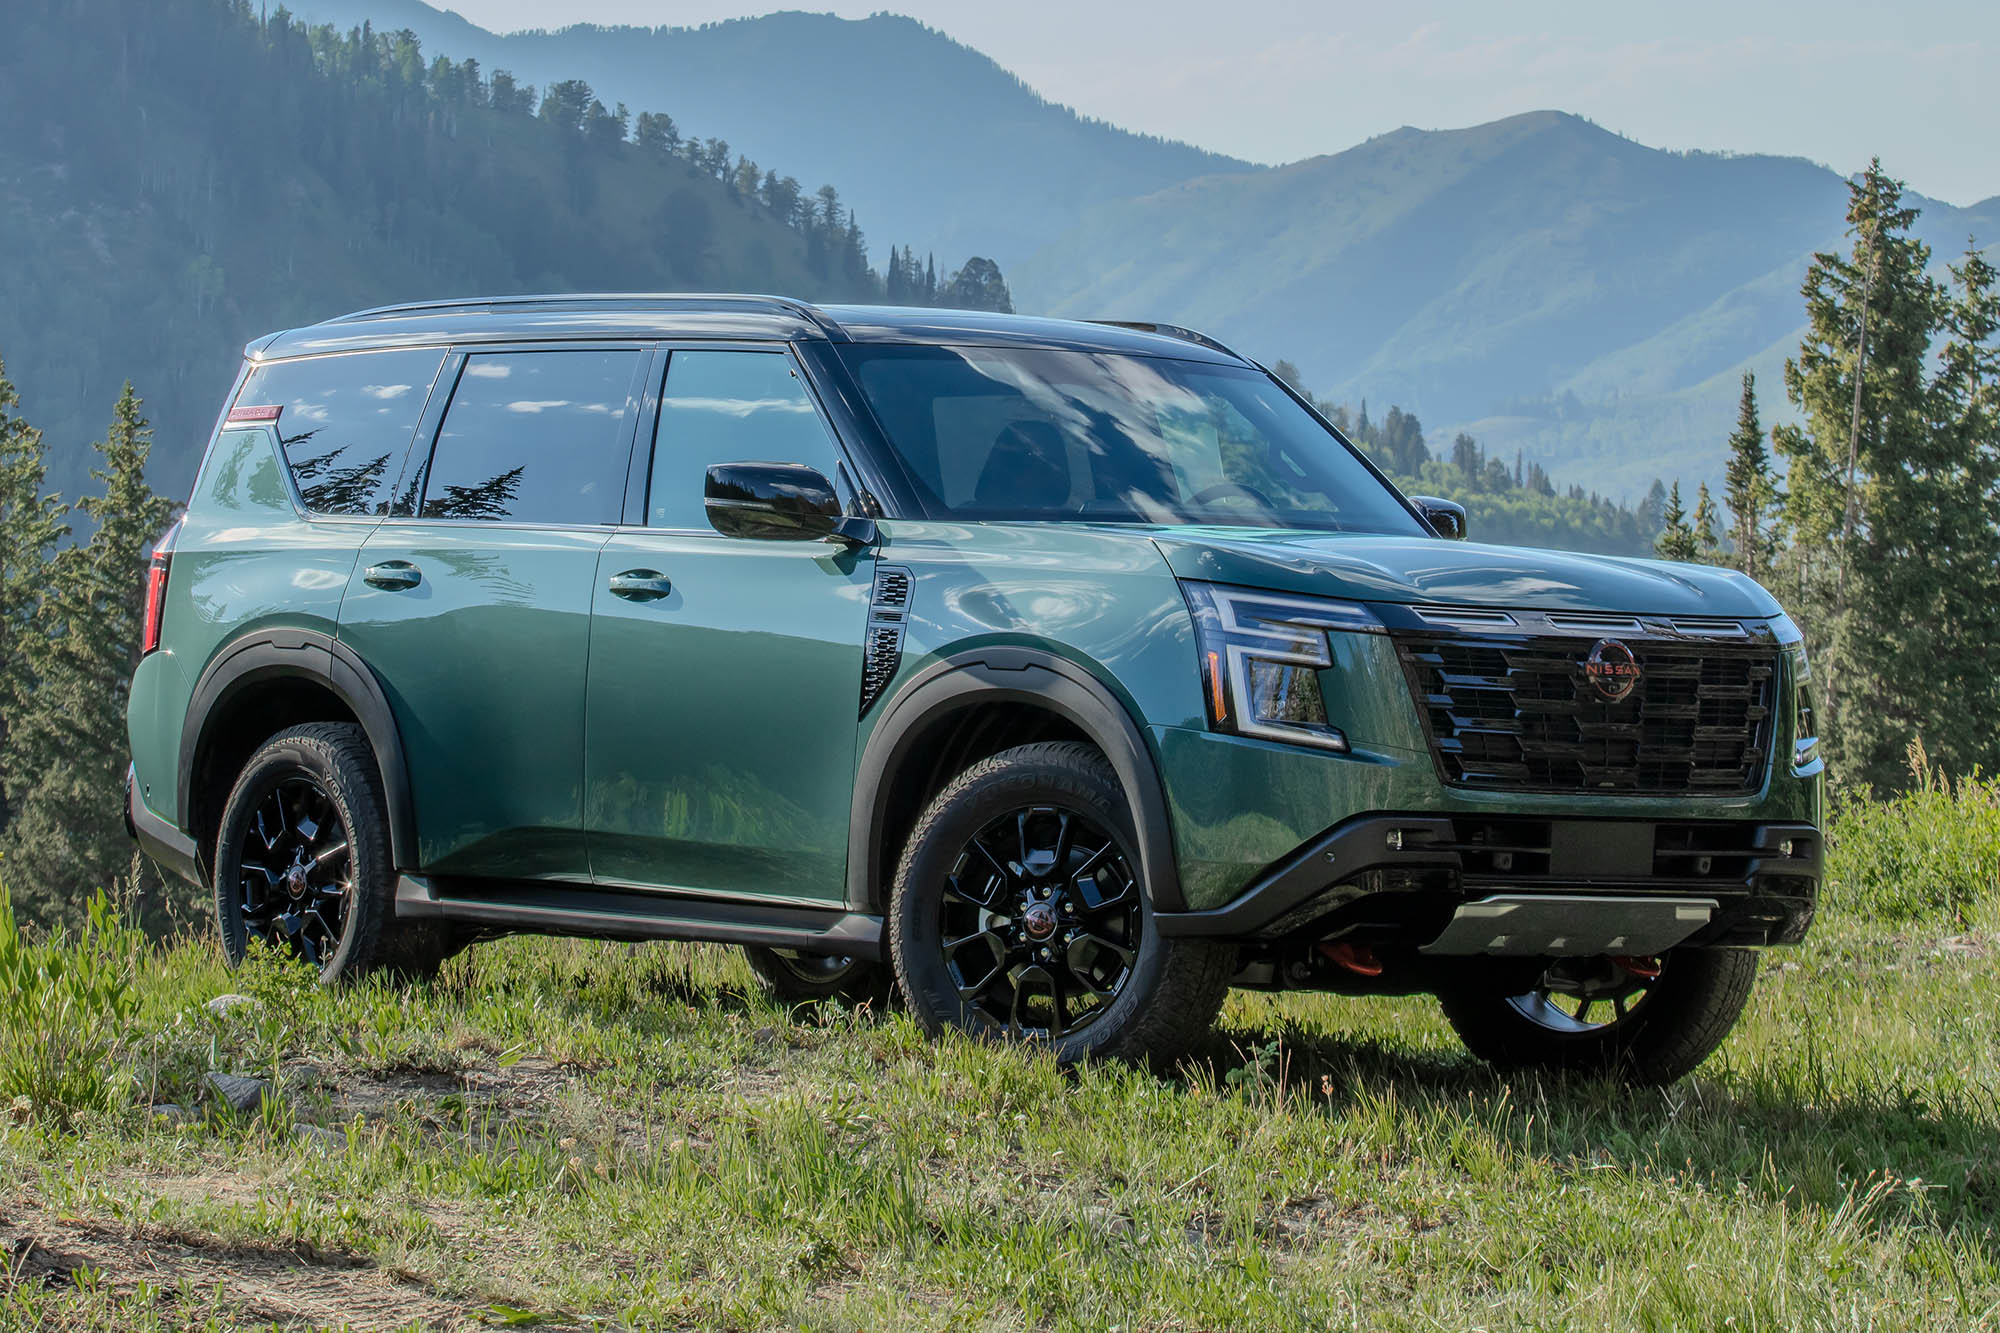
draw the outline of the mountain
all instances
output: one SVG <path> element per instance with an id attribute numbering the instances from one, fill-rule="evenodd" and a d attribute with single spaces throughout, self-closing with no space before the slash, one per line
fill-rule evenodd
<path id="1" fill-rule="evenodd" d="M 1635 497 L 1658 474 L 1714 475 L 1733 413 L 1740 369 L 1762 369 L 1767 403 L 1782 402 L 1775 372 L 1803 329 L 1799 287 L 1812 251 L 1840 245 L 1847 189 L 1837 174 L 1800 159 L 1666 152 L 1636 144 L 1572 115 L 1542 111 L 1459 131 L 1396 130 L 1341 153 L 1258 173 L 1213 175 L 1100 208 L 1009 276 L 1018 304 L 1048 313 L 1161 319 L 1196 326 L 1260 358 L 1289 358 L 1323 397 L 1399 404 L 1442 430 L 1468 429 L 1503 458 L 1521 449 L 1565 480 Z M 1926 200 L 1919 228 L 1944 262 L 1962 252 L 1968 232 L 2000 240 L 2000 198 L 1963 210 Z"/>
<path id="2" fill-rule="evenodd" d="M 400 40 L 337 41 L 223 0 L 14 0 L 0 55 L 0 357 L 51 444 L 52 482 L 73 496 L 84 484 L 88 441 L 100 435 L 123 380 L 134 381 L 159 432 L 152 479 L 169 494 L 182 494 L 246 340 L 266 331 L 388 301 L 539 290 L 732 289 L 789 291 L 806 297 L 881 299 L 882 287 L 839 222 L 798 207 L 772 208 L 685 159 L 644 153 L 611 118 L 580 105 L 568 124 L 536 116 Z"/>
<path id="3" fill-rule="evenodd" d="M 911 19 L 881 12 L 861 21 L 795 11 L 679 29 L 581 26 L 500 36 L 416 0 L 301 0 L 297 11 L 310 21 L 414 31 L 426 46 L 544 86 L 555 79 L 583 79 L 607 103 L 672 115 L 683 134 L 720 138 L 764 167 L 799 177 L 809 188 L 832 179 L 878 243 L 901 237 L 955 256 L 990 255 L 1006 269 L 1075 224 L 1091 206 L 1156 191 L 1195 176 L 1256 170 L 1231 158 L 1092 121 L 1044 99 L 989 58 Z"/>

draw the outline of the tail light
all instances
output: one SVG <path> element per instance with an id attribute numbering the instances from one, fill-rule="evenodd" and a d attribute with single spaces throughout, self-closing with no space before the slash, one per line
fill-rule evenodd
<path id="1" fill-rule="evenodd" d="M 146 577 L 144 613 L 141 640 L 141 657 L 156 651 L 160 645 L 165 597 L 173 548 L 180 526 L 177 520 L 161 537 L 154 547 Z"/>

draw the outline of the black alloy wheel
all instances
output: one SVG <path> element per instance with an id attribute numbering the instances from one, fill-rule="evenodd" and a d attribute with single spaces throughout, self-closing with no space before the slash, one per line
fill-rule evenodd
<path id="1" fill-rule="evenodd" d="M 1046 1048 L 1059 1062 L 1118 1057 L 1166 1069 L 1205 1037 L 1236 969 L 1237 949 L 1231 942 L 1164 936 L 1155 929 L 1130 801 L 1102 752 L 1080 742 L 1039 742 L 1006 750 L 968 766 L 933 797 L 906 841 L 888 906 L 888 942 L 900 994 L 913 1016 L 933 1035 L 956 1029 L 978 1038 L 1020 1041 Z"/>
<path id="2" fill-rule="evenodd" d="M 945 881 L 941 948 L 945 966 L 961 999 L 1011 1035 L 1047 1039 L 1060 1038 L 1094 1023 L 1115 1000 L 1132 972 L 1143 929 L 1137 876 L 1111 834 L 1082 813 L 1039 804 L 1011 811 L 991 821 L 967 842 Z"/>
<path id="3" fill-rule="evenodd" d="M 239 848 L 239 911 L 246 932 L 322 968 L 339 948 L 354 890 L 352 838 L 331 796 L 313 777 L 295 776 L 282 780 L 260 800 L 251 815 Z"/>
<path id="4" fill-rule="evenodd" d="M 1514 994 L 1468 986 L 1439 992 L 1445 1015 L 1471 1052 L 1499 1068 L 1614 1074 L 1635 1085 L 1662 1086 L 1690 1073 L 1720 1046 L 1744 1009 L 1754 983 L 1758 959 L 1753 951 L 1733 948 L 1680 947 L 1656 958 L 1580 958 L 1551 960 L 1532 989 Z"/>
<path id="5" fill-rule="evenodd" d="M 362 729 L 354 724 L 310 722 L 272 736 L 248 759 L 224 805 L 215 839 L 213 886 L 219 931 L 228 961 L 241 962 L 254 938 L 312 964 L 324 982 L 335 983 L 381 969 L 409 978 L 429 975 L 466 940 L 442 921 L 396 921 L 393 902 L 396 881 L 379 770 Z"/>
<path id="6" fill-rule="evenodd" d="M 1662 973 L 1661 959 L 1598 959 L 1562 961 L 1545 971 L 1536 989 L 1507 998 L 1507 1004 L 1525 1020 L 1552 1033 L 1571 1037 L 1597 1032 L 1627 1020 L 1646 1002 Z"/>

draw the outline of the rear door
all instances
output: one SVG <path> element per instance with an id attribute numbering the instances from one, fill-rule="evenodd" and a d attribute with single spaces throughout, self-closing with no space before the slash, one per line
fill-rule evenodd
<path id="1" fill-rule="evenodd" d="M 411 781 L 422 868 L 432 873 L 513 878 L 587 879 L 590 868 L 581 825 L 583 712 L 592 591 L 599 553 L 622 516 L 632 438 L 654 352 L 642 345 L 469 348 L 428 449 L 420 444 L 403 476 L 392 512 L 368 538 L 342 604 L 338 636 L 375 669 L 398 717 Z"/>
<path id="2" fill-rule="evenodd" d="M 585 769 L 593 868 L 600 883 L 774 899 L 828 901 L 842 897 L 872 553 L 817 543 L 725 538 L 708 523 L 702 498 L 706 470 L 713 463 L 743 461 L 805 463 L 836 479 L 843 471 L 840 451 L 800 371 L 785 348 L 682 348 L 670 352 L 651 446 L 643 524 L 621 528 L 602 549 L 595 583 Z"/>

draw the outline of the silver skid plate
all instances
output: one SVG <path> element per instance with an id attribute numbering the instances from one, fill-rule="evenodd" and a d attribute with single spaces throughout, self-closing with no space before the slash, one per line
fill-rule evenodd
<path id="1" fill-rule="evenodd" d="M 1512 955 L 1574 957 L 1609 955 L 1653 956 L 1682 942 L 1710 920 L 1718 905 L 1715 900 L 1700 898 L 1616 897 L 1589 895 L 1499 894 L 1461 905 L 1443 932 L 1419 952 L 1435 955 Z"/>

